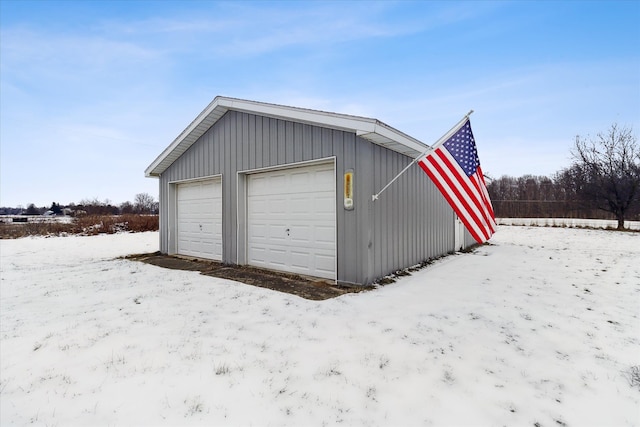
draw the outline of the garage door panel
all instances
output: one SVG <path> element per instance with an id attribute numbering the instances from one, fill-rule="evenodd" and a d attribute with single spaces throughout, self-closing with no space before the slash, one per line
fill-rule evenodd
<path id="1" fill-rule="evenodd" d="M 268 199 L 256 198 L 253 202 L 257 213 L 264 212 L 268 211 Z"/>
<path id="2" fill-rule="evenodd" d="M 312 236 L 312 227 L 308 226 L 300 225 L 295 226 L 291 226 L 289 230 L 289 236 L 292 243 L 299 243 L 306 244 L 309 240 L 311 234 Z"/>
<path id="3" fill-rule="evenodd" d="M 264 266 L 266 266 L 267 254 L 267 249 L 264 247 L 260 246 L 257 244 L 252 248 L 253 252 L 253 265 Z"/>
<path id="4" fill-rule="evenodd" d="M 332 274 L 335 270 L 335 259 L 333 255 L 324 255 L 318 254 L 315 259 L 316 265 L 316 269 L 321 272 L 328 274 Z"/>
<path id="5" fill-rule="evenodd" d="M 333 193 L 328 194 L 326 193 L 318 193 L 311 199 L 313 203 L 314 207 L 317 212 L 327 212 L 335 214 L 335 197 Z"/>
<path id="6" fill-rule="evenodd" d="M 334 245 L 335 241 L 335 229 L 330 227 L 316 226 L 314 231 L 315 241 L 318 243 L 323 243 L 329 245 Z"/>
<path id="7" fill-rule="evenodd" d="M 326 186 L 333 185 L 333 183 L 335 178 L 335 174 L 333 168 L 330 168 L 317 171 L 314 178 L 315 182 L 319 185 Z"/>
<path id="8" fill-rule="evenodd" d="M 254 241 L 256 241 L 259 239 L 265 239 L 265 241 L 268 237 L 268 226 L 265 224 L 254 224 L 251 230 L 249 238 Z"/>
<path id="9" fill-rule="evenodd" d="M 286 229 L 284 225 L 269 225 L 267 230 L 269 230 L 267 238 L 269 242 L 276 244 L 284 244 L 286 240 Z"/>
<path id="10" fill-rule="evenodd" d="M 274 196 L 274 197 L 268 200 L 268 212 L 272 215 L 280 215 L 284 217 L 287 211 L 287 200 L 283 197 L 279 198 Z"/>
<path id="11" fill-rule="evenodd" d="M 273 266 L 286 266 L 287 251 L 283 248 L 279 248 L 271 247 L 267 248 L 266 252 L 267 258 L 266 256 L 265 262 Z"/>
<path id="12" fill-rule="evenodd" d="M 336 242 L 335 229 L 335 174 L 333 164 L 324 164 L 262 173 L 247 176 L 247 259 L 249 264 L 304 274 L 330 278 L 336 278 L 335 265 Z"/>
<path id="13" fill-rule="evenodd" d="M 311 262 L 311 255 L 307 252 L 303 252 L 291 251 L 290 256 L 290 263 L 293 268 L 298 270 L 298 271 L 302 270 L 306 270 Z"/>
<path id="14" fill-rule="evenodd" d="M 255 184 L 255 189 L 259 194 L 268 195 L 278 194 L 277 188 L 281 188 L 285 185 L 285 181 L 286 177 L 282 174 L 272 174 L 274 175 L 260 177 L 256 177 Z"/>
<path id="15" fill-rule="evenodd" d="M 180 184 L 177 185 L 177 250 L 179 254 L 218 260 L 222 260 L 222 191 L 220 179 L 207 180 Z"/>
<path id="16" fill-rule="evenodd" d="M 206 223 L 202 225 L 202 229 L 201 230 L 203 234 L 210 234 L 214 236 L 215 237 L 216 236 L 215 229 L 215 224 L 211 223 Z"/>
<path id="17" fill-rule="evenodd" d="M 289 201 L 290 211 L 292 215 L 302 215 L 307 216 L 309 209 L 309 203 L 314 203 L 314 201 L 307 196 L 300 196 L 292 196 Z"/>

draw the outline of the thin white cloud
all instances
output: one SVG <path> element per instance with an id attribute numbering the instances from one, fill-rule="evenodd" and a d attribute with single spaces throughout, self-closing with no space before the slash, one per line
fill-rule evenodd
<path id="1" fill-rule="evenodd" d="M 198 51 L 231 57 L 239 57 L 264 54 L 292 47 L 311 46 L 329 46 L 357 40 L 398 37 L 446 26 L 452 23 L 471 19 L 484 12 L 482 7 L 471 8 L 456 4 L 433 4 L 421 9 L 415 16 L 394 18 L 394 10 L 407 4 L 387 2 L 346 2 L 332 3 L 316 2 L 306 3 L 302 7 L 294 2 L 276 3 L 236 3 L 212 4 L 211 8 L 181 11 L 170 18 L 159 16 L 139 20 L 104 22 L 101 30 L 117 37 L 132 37 L 143 43 L 150 37 L 161 38 L 165 48 L 174 51 Z"/>
<path id="2" fill-rule="evenodd" d="M 38 65 L 45 63 L 52 64 L 73 62 L 71 64 L 98 67 L 108 63 L 121 63 L 127 61 L 147 61 L 158 57 L 157 51 L 152 50 L 135 43 L 110 38 L 106 36 L 61 34 L 39 31 L 33 29 L 15 28 L 2 31 L 2 42 L 3 66 L 10 64 L 15 67 L 21 67 L 30 63 Z"/>

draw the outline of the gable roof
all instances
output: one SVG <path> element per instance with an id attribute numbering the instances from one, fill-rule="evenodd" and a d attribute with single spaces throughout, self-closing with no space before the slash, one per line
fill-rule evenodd
<path id="1" fill-rule="evenodd" d="M 146 177 L 158 177 L 229 110 L 259 115 L 351 132 L 376 144 L 411 157 L 416 157 L 424 152 L 429 146 L 391 127 L 376 119 L 295 107 L 217 96 L 165 150 L 145 170 Z"/>

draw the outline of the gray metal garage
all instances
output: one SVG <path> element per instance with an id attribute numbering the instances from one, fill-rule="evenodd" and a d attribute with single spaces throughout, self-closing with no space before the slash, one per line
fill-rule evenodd
<path id="1" fill-rule="evenodd" d="M 371 197 L 427 148 L 423 143 L 375 119 L 217 96 L 212 102 L 146 169 L 146 176 L 159 178 L 160 220 L 160 248 L 162 252 L 217 260 L 325 278 L 344 284 L 365 284 L 394 271 L 475 243 L 473 239 L 459 224 L 453 211 L 420 167 L 412 167 L 374 202 Z"/>

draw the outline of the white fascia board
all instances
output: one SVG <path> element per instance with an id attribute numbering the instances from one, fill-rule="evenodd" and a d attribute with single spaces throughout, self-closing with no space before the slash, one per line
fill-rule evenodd
<path id="1" fill-rule="evenodd" d="M 378 121 L 375 128 L 375 133 L 382 136 L 392 140 L 416 152 L 416 155 L 420 154 L 427 150 L 430 147 L 416 139 L 409 136 Z"/>
<path id="2" fill-rule="evenodd" d="M 371 132 L 375 131 L 376 120 L 368 118 L 320 111 L 308 109 L 270 104 L 230 98 L 221 98 L 220 105 L 232 110 L 262 115 L 270 117 L 339 129 L 354 132 L 360 131 Z"/>

